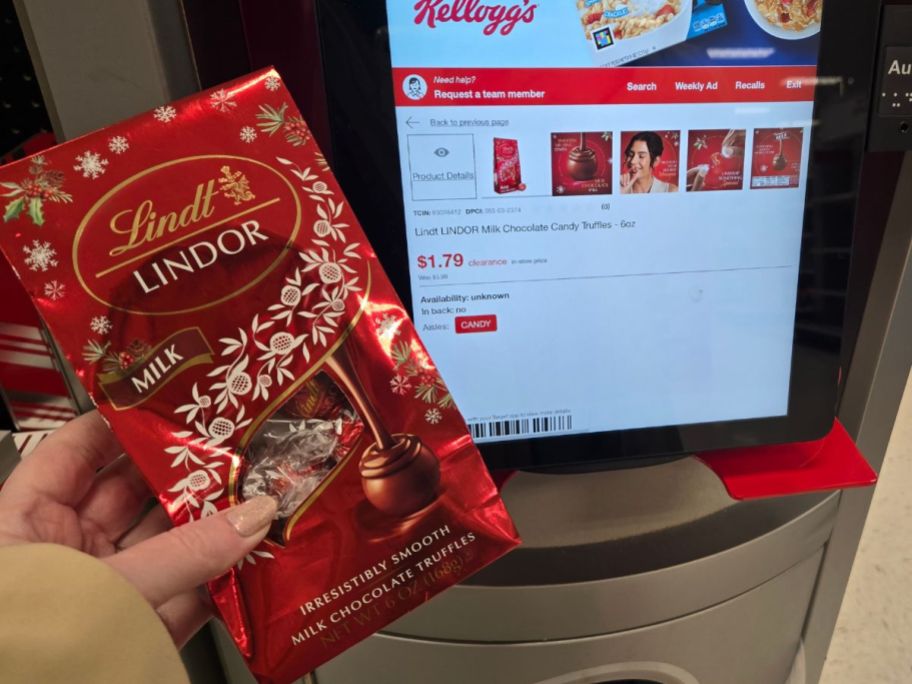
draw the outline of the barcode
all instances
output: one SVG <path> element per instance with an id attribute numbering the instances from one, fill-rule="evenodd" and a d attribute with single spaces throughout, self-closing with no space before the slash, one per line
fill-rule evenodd
<path id="1" fill-rule="evenodd" d="M 473 439 L 484 439 L 500 437 L 508 437 L 568 431 L 572 429 L 572 417 L 568 415 L 561 415 L 498 421 L 476 422 L 467 424 Z"/>

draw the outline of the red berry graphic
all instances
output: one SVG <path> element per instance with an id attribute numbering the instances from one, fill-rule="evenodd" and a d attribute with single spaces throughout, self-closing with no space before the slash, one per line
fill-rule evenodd
<path id="1" fill-rule="evenodd" d="M 310 135 L 309 129 L 303 119 L 295 117 L 287 120 L 283 127 L 285 131 L 289 136 L 293 136 L 305 141 L 309 139 Z"/>

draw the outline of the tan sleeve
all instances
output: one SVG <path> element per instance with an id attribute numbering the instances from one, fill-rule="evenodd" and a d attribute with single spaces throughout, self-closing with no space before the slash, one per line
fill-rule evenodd
<path id="1" fill-rule="evenodd" d="M 125 579 L 95 558 L 66 547 L 50 544 L 30 544 L 0 547 L 0 682 L 7 684 L 38 684 L 64 682 L 71 684 L 125 683 L 136 684 L 185 684 L 189 681 L 175 646 L 156 612 Z"/>

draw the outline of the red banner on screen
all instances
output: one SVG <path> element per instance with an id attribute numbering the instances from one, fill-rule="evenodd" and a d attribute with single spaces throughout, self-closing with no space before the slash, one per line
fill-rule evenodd
<path id="1" fill-rule="evenodd" d="M 816 81 L 816 67 L 681 67 L 671 68 L 639 67 L 604 69 L 582 68 L 541 69 L 489 68 L 393 68 L 396 106 L 571 105 L 602 104 L 644 104 L 813 101 Z"/>

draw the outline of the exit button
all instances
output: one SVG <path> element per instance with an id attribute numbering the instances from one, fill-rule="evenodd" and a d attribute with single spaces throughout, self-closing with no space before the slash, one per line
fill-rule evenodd
<path id="1" fill-rule="evenodd" d="M 455 328 L 457 334 L 492 332 L 497 330 L 497 319 L 496 315 L 478 315 L 476 316 L 463 316 L 455 318 Z"/>

